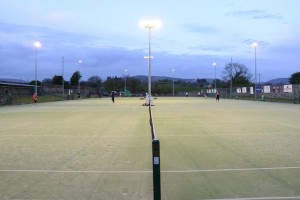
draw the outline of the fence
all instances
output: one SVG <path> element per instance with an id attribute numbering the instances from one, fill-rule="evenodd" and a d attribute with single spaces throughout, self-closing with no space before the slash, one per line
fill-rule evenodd
<path id="1" fill-rule="evenodd" d="M 300 85 L 293 85 L 289 84 L 291 85 L 261 85 L 256 87 L 256 93 L 255 95 L 254 87 L 236 87 L 232 88 L 232 92 L 231 93 L 229 88 L 224 88 L 218 89 L 221 94 L 222 97 L 225 98 L 245 99 L 254 100 L 268 101 L 275 102 L 282 102 L 300 104 Z M 213 89 L 207 89 L 205 93 L 209 96 L 214 96 L 215 94 L 215 90 Z"/>
<path id="2" fill-rule="evenodd" d="M 34 85 L 22 84 L 6 83 L 0 82 L 0 105 L 8 105 L 23 104 L 32 103 L 32 96 L 34 92 Z M 38 96 L 39 102 L 41 102 L 67 100 L 78 99 L 78 90 L 76 86 L 76 88 L 66 89 L 63 90 L 61 86 L 48 86 L 46 85 L 42 87 L 38 86 Z M 81 87 L 80 93 L 81 98 L 89 98 L 95 96 L 99 96 L 97 90 L 93 88 L 85 87 Z"/>

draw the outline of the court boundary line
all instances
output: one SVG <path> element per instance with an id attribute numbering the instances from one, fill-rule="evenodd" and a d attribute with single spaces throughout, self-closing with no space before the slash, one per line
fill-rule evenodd
<path id="1" fill-rule="evenodd" d="M 291 199 L 300 199 L 300 196 L 290 197 L 284 197 L 280 196 L 282 197 L 257 197 L 241 198 L 233 198 L 227 199 L 229 198 L 219 199 L 204 199 L 207 200 L 283 200 L 288 199 L 286 200 Z"/>
<path id="2" fill-rule="evenodd" d="M 278 124 L 290 127 L 300 129 L 300 127 L 299 126 L 295 126 L 290 124 L 280 122 L 273 120 L 269 120 L 273 123 Z"/>
<path id="3" fill-rule="evenodd" d="M 28 134 L 29 135 L 23 134 L 16 135 L 18 134 L 10 135 L 6 134 L 1 135 L 0 133 L 0 137 L 68 137 L 73 138 L 71 137 L 78 138 L 130 138 L 134 136 L 134 137 L 149 137 L 145 135 L 133 136 L 135 135 L 128 136 L 122 135 L 113 136 L 105 135 L 60 135 L 56 134 L 50 135 L 41 135 L 43 134 L 38 135 Z M 162 135 L 158 136 L 161 138 L 168 137 L 205 137 L 224 136 L 238 136 L 257 135 L 255 134 L 264 135 L 280 135 L 295 134 L 299 134 L 298 132 L 288 133 L 281 132 L 279 133 L 257 133 L 253 132 L 251 133 L 246 133 L 240 134 L 242 133 L 224 134 L 191 134 L 181 135 L 183 134 L 177 135 Z"/>
<path id="4" fill-rule="evenodd" d="M 7 127 L 0 129 L 0 131 L 4 131 L 13 129 L 18 128 L 24 126 L 30 125 L 33 123 L 31 122 L 21 122 L 23 123 L 15 124 L 17 125 Z"/>
<path id="5" fill-rule="evenodd" d="M 229 134 L 231 133 L 227 134 L 201 134 L 195 135 L 197 134 L 190 135 L 192 134 L 182 135 L 183 134 L 179 135 L 161 135 L 158 137 L 203 137 L 220 136 L 239 136 L 254 135 L 258 135 L 256 134 L 263 135 L 274 135 L 291 134 L 299 134 L 298 132 L 292 133 L 282 133 L 284 132 L 278 133 L 265 133 L 257 132 L 254 132 L 250 133 L 237 133 Z"/>
<path id="6" fill-rule="evenodd" d="M 25 172 L 38 173 L 94 173 L 103 174 L 108 173 L 106 174 L 127 173 L 152 173 L 152 170 L 131 170 L 133 171 L 127 170 L 30 170 L 22 169 L 16 170 L 2 169 L 0 172 L 22 172 L 27 173 Z M 281 170 L 296 169 L 300 169 L 300 167 L 270 167 L 268 168 L 235 168 L 229 169 L 231 168 L 225 169 L 213 169 L 193 170 L 161 170 L 161 173 L 188 173 L 217 172 L 224 172 L 245 171 L 254 171 L 275 170 Z"/>

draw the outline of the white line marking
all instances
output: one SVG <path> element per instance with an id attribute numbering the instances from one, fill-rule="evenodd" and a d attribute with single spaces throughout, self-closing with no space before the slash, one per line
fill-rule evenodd
<path id="1" fill-rule="evenodd" d="M 216 169 L 198 170 L 174 170 L 162 171 L 160 172 L 167 173 L 190 173 L 207 172 L 223 172 L 240 171 L 253 171 L 270 170 L 279 170 L 296 169 L 300 169 L 300 167 L 273 167 L 271 168 L 243 168 L 221 169 Z"/>
<path id="2" fill-rule="evenodd" d="M 83 109 L 76 109 L 78 110 L 73 110 L 68 113 L 72 113 L 71 114 L 77 113 L 83 111 Z"/>
<path id="3" fill-rule="evenodd" d="M 93 171 L 87 170 L 89 171 L 81 170 L 77 171 L 69 170 L 0 170 L 0 172 L 19 172 L 23 173 L 27 172 L 32 173 L 98 173 L 100 174 L 104 173 L 108 174 L 125 173 L 152 173 L 152 171 Z"/>
<path id="4" fill-rule="evenodd" d="M 107 171 L 101 170 L 103 171 L 83 170 L 0 170 L 0 172 L 22 172 L 41 173 L 152 173 L 152 171 L 144 170 L 132 170 L 134 171 L 127 170 Z M 281 170 L 296 169 L 300 169 L 300 167 L 274 167 L 272 168 L 254 168 L 226 169 L 221 169 L 201 170 L 162 170 L 161 173 L 192 173 L 211 172 L 222 172 L 241 171 L 252 171 L 271 170 Z"/>
<path id="5" fill-rule="evenodd" d="M 32 123 L 30 122 L 22 122 L 24 123 L 17 124 L 13 126 L 5 127 L 7 128 L 0 129 L 0 131 L 2 131 L 18 128 L 24 126 L 29 125 Z"/>
<path id="6" fill-rule="evenodd" d="M 204 199 L 207 200 L 283 200 L 296 199 L 300 199 L 300 196 L 296 197 L 256 197 L 250 198 L 252 197 L 246 198 L 239 198 L 223 199 Z"/>
<path id="7" fill-rule="evenodd" d="M 286 133 L 282 132 L 278 133 L 264 133 L 259 132 L 255 133 L 235 133 L 229 134 L 231 133 L 227 134 L 199 134 L 195 135 L 197 134 L 189 135 L 190 134 L 182 135 L 161 135 L 158 137 L 203 137 L 220 136 L 238 136 L 253 135 L 257 134 L 262 135 L 273 135 L 290 134 L 299 134 L 298 132 L 292 133 Z"/>
<path id="8" fill-rule="evenodd" d="M 287 126 L 299 129 L 300 127 L 299 126 L 295 126 L 290 124 L 280 122 L 272 120 L 269 120 L 273 123 L 274 123 Z"/>
<path id="9" fill-rule="evenodd" d="M 21 135 L 0 135 L 0 137 L 60 137 L 77 138 L 129 138 L 146 137 L 150 137 L 147 135 L 138 135 L 140 136 L 132 135 L 120 135 L 116 136 L 98 135 L 33 135 L 27 134 L 29 135 L 22 134 L 24 135 L 19 134 Z"/>

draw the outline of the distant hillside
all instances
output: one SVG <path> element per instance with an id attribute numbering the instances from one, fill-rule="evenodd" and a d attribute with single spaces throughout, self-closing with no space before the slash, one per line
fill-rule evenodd
<path id="1" fill-rule="evenodd" d="M 261 84 L 265 84 L 280 85 L 289 84 L 289 78 L 276 78 L 278 79 L 273 79 L 263 83 Z M 151 80 L 154 82 L 160 81 L 163 80 L 168 80 L 172 81 L 173 79 L 173 77 L 161 76 L 151 76 Z M 136 76 L 132 76 L 132 77 L 137 79 L 143 82 L 147 82 L 148 80 L 148 76 L 144 75 L 138 75 Z M 175 78 L 174 76 L 174 81 L 181 81 L 186 82 L 193 83 L 197 81 L 197 79 L 191 79 Z M 208 84 L 212 84 L 214 81 L 214 79 L 208 78 L 206 78 L 206 80 Z M 203 79 L 205 79 L 204 77 Z"/>
<path id="2" fill-rule="evenodd" d="M 168 80 L 172 81 L 173 79 L 173 77 L 161 76 L 151 76 L 151 80 L 155 82 L 158 81 L 164 80 Z M 174 81 L 180 81 L 193 83 L 197 81 L 197 79 L 191 79 L 175 78 L 174 76 Z M 142 75 L 138 75 L 136 76 L 132 76 L 132 77 L 142 81 L 144 82 L 148 81 L 148 76 Z"/>
<path id="3" fill-rule="evenodd" d="M 276 85 L 277 84 L 278 85 L 289 84 L 289 78 L 276 78 L 278 79 L 273 79 L 269 81 L 266 82 L 267 85 L 268 83 L 271 84 Z"/>

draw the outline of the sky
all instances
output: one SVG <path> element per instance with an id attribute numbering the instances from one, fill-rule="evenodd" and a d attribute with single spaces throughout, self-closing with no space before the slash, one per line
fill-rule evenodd
<path id="1" fill-rule="evenodd" d="M 300 21 L 300 0 L 187 0 L 154 0 L 150 1 L 140 0 L 83 0 L 0 0 L 0 78 L 21 79 L 25 81 L 35 80 L 35 68 L 37 60 L 37 79 L 51 78 L 55 75 L 64 75 L 65 80 L 69 80 L 73 73 L 79 69 L 84 80 L 96 75 L 104 80 L 109 76 L 123 76 L 148 75 L 148 60 L 143 57 L 148 56 L 149 36 L 149 29 L 139 27 L 140 20 L 159 20 L 163 23 L 160 28 L 151 28 L 151 76 L 165 76 L 181 78 L 212 78 L 216 77 L 222 80 L 222 74 L 225 65 L 233 61 L 247 66 L 254 80 L 255 74 L 255 60 L 257 76 L 262 82 L 277 78 L 288 78 L 294 73 L 300 71 Z M 39 41 L 42 46 L 38 49 L 33 45 L 35 41 Z M 255 49 L 252 45 L 253 41 L 259 45 Z M 211 65 L 215 62 L 216 66 Z"/>

